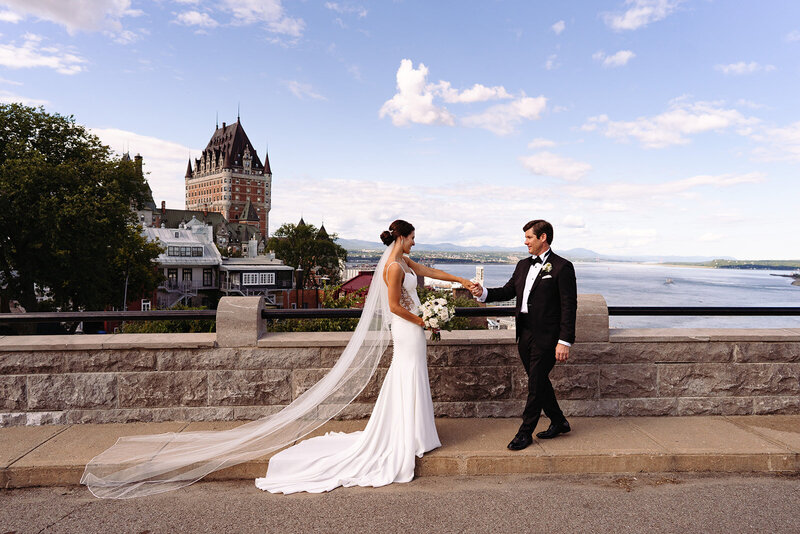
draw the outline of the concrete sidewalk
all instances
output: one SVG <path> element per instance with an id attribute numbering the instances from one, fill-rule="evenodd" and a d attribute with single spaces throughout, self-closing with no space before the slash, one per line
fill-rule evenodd
<path id="1" fill-rule="evenodd" d="M 573 432 L 550 440 L 538 440 L 524 451 L 512 452 L 505 447 L 519 425 L 519 419 L 436 419 L 442 447 L 417 460 L 416 476 L 489 475 L 524 473 L 555 473 L 718 472 L 800 472 L 800 415 L 773 415 L 769 416 L 723 416 L 600 418 L 570 418 Z M 243 422 L 90 424 L 76 425 L 0 428 L 0 488 L 13 488 L 78 484 L 86 463 L 124 435 L 232 428 Z M 211 474 L 209 480 L 250 479 L 264 475 L 269 456 Z M 311 435 L 318 435 L 328 431 L 353 431 L 363 429 L 366 420 L 352 421 L 331 421 Z M 537 430 L 543 430 L 549 422 L 544 419 Z"/>

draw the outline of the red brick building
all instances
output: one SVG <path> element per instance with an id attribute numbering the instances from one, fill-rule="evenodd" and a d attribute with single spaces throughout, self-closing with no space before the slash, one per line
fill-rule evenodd
<path id="1" fill-rule="evenodd" d="M 231 223 L 246 223 L 258 226 L 263 236 L 269 236 L 269 212 L 271 208 L 271 187 L 272 175 L 268 155 L 266 153 L 263 164 L 237 117 L 237 122 L 229 126 L 224 121 L 221 128 L 217 128 L 200 158 L 195 159 L 193 168 L 191 158 L 188 165 L 185 180 L 186 190 L 185 194 L 187 210 L 206 210 L 220 213 Z"/>

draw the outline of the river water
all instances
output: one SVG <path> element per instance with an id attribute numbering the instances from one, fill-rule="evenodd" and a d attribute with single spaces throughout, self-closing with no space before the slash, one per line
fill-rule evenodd
<path id="1" fill-rule="evenodd" d="M 800 306 L 800 286 L 790 285 L 793 279 L 769 274 L 789 274 L 788 271 L 717 269 L 630 263 L 588 262 L 574 262 L 579 294 L 594 293 L 603 295 L 610 306 Z M 800 328 L 800 317 L 621 317 L 611 316 L 611 328 L 646 328 L 669 327 L 713 328 Z M 484 264 L 485 287 L 498 287 L 506 283 L 513 272 L 514 265 Z M 475 277 L 476 264 L 436 264 L 436 268 L 470 279 Z"/>

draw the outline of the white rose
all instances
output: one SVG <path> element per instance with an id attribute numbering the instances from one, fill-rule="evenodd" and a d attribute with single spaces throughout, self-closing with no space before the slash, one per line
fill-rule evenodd
<path id="1" fill-rule="evenodd" d="M 428 323 L 429 326 L 434 329 L 439 327 L 439 324 L 438 319 L 434 318 L 432 318 Z"/>

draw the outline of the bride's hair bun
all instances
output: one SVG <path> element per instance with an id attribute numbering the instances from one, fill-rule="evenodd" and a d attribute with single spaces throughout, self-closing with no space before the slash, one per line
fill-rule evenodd
<path id="1" fill-rule="evenodd" d="M 414 230 L 413 225 L 403 220 L 398 219 L 391 224 L 388 231 L 383 231 L 380 237 L 383 243 L 388 246 L 392 243 L 399 237 L 408 237 Z"/>
<path id="2" fill-rule="evenodd" d="M 387 246 L 394 242 L 395 238 L 390 231 L 386 230 L 388 231 L 383 231 L 380 236 L 382 242 Z"/>

